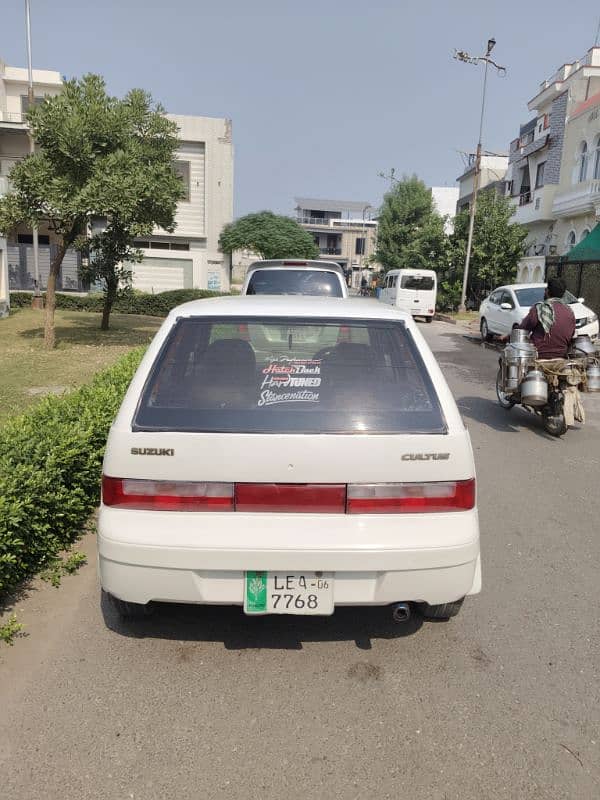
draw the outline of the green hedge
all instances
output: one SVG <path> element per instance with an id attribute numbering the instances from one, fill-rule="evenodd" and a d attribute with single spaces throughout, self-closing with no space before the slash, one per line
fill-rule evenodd
<path id="1" fill-rule="evenodd" d="M 113 307 L 114 312 L 132 314 L 160 316 L 167 316 L 172 309 L 182 303 L 198 299 L 219 296 L 223 293 L 197 289 L 181 289 L 152 294 L 137 292 L 129 292 L 117 299 Z M 93 312 L 101 312 L 103 305 L 103 294 L 91 294 L 82 296 L 62 293 L 56 293 L 56 307 L 60 309 Z M 10 301 L 12 308 L 27 307 L 31 305 L 32 294 L 25 292 L 10 292 Z"/>
<path id="2" fill-rule="evenodd" d="M 99 501 L 101 463 L 110 426 L 143 353 L 143 348 L 138 348 L 125 356 L 110 368 L 98 374 L 91 383 L 63 397 L 47 397 L 23 415 L 13 418 L 0 429 L 0 596 L 11 590 L 22 580 L 40 569 L 54 556 L 76 539 L 84 523 Z"/>

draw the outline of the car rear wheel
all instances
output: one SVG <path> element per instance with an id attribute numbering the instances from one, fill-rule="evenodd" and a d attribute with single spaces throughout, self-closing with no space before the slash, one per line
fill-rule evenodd
<path id="1" fill-rule="evenodd" d="M 418 604 L 421 612 L 426 619 L 446 620 L 457 615 L 461 608 L 465 598 L 460 598 L 462 599 L 453 602 L 437 605 L 431 605 L 427 603 Z"/>
<path id="2" fill-rule="evenodd" d="M 149 617 L 152 612 L 150 604 L 140 604 L 121 600 L 108 593 L 103 590 L 104 595 L 118 614 L 121 620 L 126 621 L 140 620 Z"/>
<path id="3" fill-rule="evenodd" d="M 433 316 L 426 316 L 425 319 L 426 323 L 431 323 L 433 320 Z"/>
<path id="4" fill-rule="evenodd" d="M 488 324 L 485 318 L 481 318 L 480 327 L 481 336 L 482 340 L 486 342 L 491 341 L 492 335 L 489 330 Z"/>

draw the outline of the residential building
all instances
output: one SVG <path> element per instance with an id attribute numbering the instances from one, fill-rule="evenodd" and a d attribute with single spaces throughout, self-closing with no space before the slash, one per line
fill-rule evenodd
<path id="1" fill-rule="evenodd" d="M 168 118 L 177 123 L 181 142 L 177 155 L 176 167 L 184 184 L 185 196 L 178 206 L 176 217 L 177 226 L 173 235 L 157 228 L 151 236 L 136 242 L 143 254 L 143 261 L 133 266 L 133 286 L 143 291 L 156 292 L 181 288 L 198 288 L 228 291 L 230 286 L 231 259 L 219 250 L 218 242 L 223 226 L 233 220 L 233 153 L 231 121 L 227 119 L 167 114 Z"/>
<path id="2" fill-rule="evenodd" d="M 28 108 L 28 69 L 10 66 L 0 59 L 0 197 L 9 190 L 9 174 L 14 164 L 28 154 L 31 146 L 25 114 Z M 9 288 L 33 288 L 34 275 L 33 256 L 33 239 L 31 231 L 23 229 L 8 239 L 0 237 L 0 312 L 8 307 Z M 44 97 L 57 95 L 63 86 L 60 72 L 34 69 L 33 74 L 33 85 L 35 102 L 42 102 Z M 51 233 L 41 228 L 39 238 L 39 260 L 40 282 L 45 283 L 49 270 L 51 251 Z M 63 275 L 65 280 L 77 280 L 77 261 L 68 256 Z"/>
<path id="3" fill-rule="evenodd" d="M 230 282 L 230 259 L 219 252 L 218 241 L 222 228 L 233 218 L 233 154 L 231 121 L 224 119 L 190 116 L 168 115 L 178 125 L 181 142 L 178 152 L 176 166 L 185 187 L 185 197 L 179 204 L 176 217 L 177 227 L 173 234 L 157 228 L 151 236 L 137 242 L 143 254 L 142 262 L 133 266 L 133 286 L 141 290 L 155 292 L 178 288 L 206 288 L 228 291 Z M 10 67 L 0 60 L 0 195 L 9 189 L 8 175 L 14 164 L 30 152 L 30 141 L 24 113 L 28 105 L 28 73 L 26 69 Z M 8 301 L 8 290 L 33 289 L 35 285 L 32 232 L 22 227 L 8 240 L 0 239 L 0 303 Z M 76 250 L 69 250 L 65 255 L 56 288 L 63 291 L 80 291 L 84 289 L 79 277 L 81 258 Z M 45 289 L 51 260 L 57 245 L 54 234 L 42 225 L 39 230 L 39 288 Z M 60 72 L 33 70 L 35 102 L 60 93 L 62 86 Z"/>
<path id="4" fill-rule="evenodd" d="M 600 47 L 590 49 L 582 59 L 562 65 L 556 73 L 541 84 L 537 93 L 527 105 L 536 116 L 520 128 L 519 137 L 511 143 L 506 188 L 515 205 L 515 220 L 528 228 L 526 255 L 519 264 L 517 279 L 524 282 L 543 280 L 548 261 L 564 255 L 592 230 L 600 212 Z"/>
<path id="5" fill-rule="evenodd" d="M 340 264 L 344 270 L 350 284 L 355 287 L 359 287 L 362 271 L 368 267 L 370 271 L 380 269 L 380 265 L 373 263 L 372 259 L 375 252 L 378 222 L 370 218 L 375 209 L 368 201 L 346 201 L 295 197 L 296 219 L 301 226 L 311 233 L 319 250 L 321 259 L 334 261 Z"/>
<path id="6" fill-rule="evenodd" d="M 431 187 L 431 192 L 437 213 L 446 218 L 445 225 L 445 233 L 448 235 L 452 233 L 454 229 L 454 222 L 459 194 L 459 187 Z"/>
<path id="7" fill-rule="evenodd" d="M 478 191 L 495 191 L 499 194 L 504 194 L 505 178 L 508 166 L 508 157 L 503 155 L 483 154 L 481 159 Z M 457 179 L 459 186 L 459 193 L 456 208 L 457 214 L 470 208 L 473 197 L 475 173 L 475 164 L 476 158 L 475 154 L 469 154 L 465 171 Z"/>

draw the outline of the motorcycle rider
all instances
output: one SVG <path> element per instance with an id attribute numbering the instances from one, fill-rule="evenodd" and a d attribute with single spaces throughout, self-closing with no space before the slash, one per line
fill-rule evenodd
<path id="1" fill-rule="evenodd" d="M 575 316 L 569 305 L 562 299 L 566 290 L 566 284 L 562 278 L 554 277 L 548 280 L 544 300 L 532 306 L 527 314 L 518 327 L 530 332 L 530 340 L 536 347 L 539 359 L 566 358 L 570 344 L 575 332 Z M 504 336 L 503 341 L 509 340 L 510 336 Z"/>

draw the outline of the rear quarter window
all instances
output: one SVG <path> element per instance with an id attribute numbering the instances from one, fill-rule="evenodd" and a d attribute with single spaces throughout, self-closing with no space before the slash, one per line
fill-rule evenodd
<path id="1" fill-rule="evenodd" d="M 444 433 L 446 429 L 439 401 L 415 343 L 401 321 L 340 320 L 322 319 L 189 318 L 179 320 L 171 331 L 148 376 L 133 422 L 133 430 L 152 430 L 247 433 Z"/>

